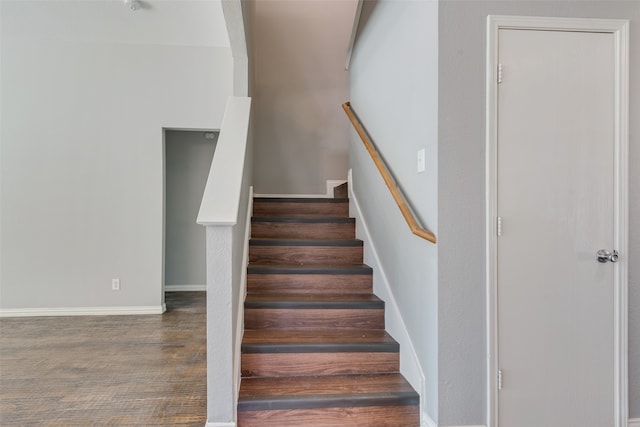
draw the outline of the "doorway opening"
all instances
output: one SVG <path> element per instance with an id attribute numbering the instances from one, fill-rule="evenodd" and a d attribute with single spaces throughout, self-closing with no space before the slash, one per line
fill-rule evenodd
<path id="1" fill-rule="evenodd" d="M 164 218 L 163 231 L 164 235 L 163 254 L 163 291 L 206 291 L 206 282 L 205 228 L 197 224 L 196 220 L 220 131 L 210 130 L 198 130 L 164 129 Z"/>

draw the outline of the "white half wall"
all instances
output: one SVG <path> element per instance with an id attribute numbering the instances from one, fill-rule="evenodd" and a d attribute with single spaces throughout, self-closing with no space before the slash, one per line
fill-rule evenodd
<path id="1" fill-rule="evenodd" d="M 252 162 L 252 150 L 250 136 L 251 97 L 229 97 L 216 150 L 211 167 L 197 219 L 198 224 L 206 226 L 207 284 L 207 409 L 208 423 L 229 423 L 235 421 L 240 371 L 240 346 L 243 329 L 243 307 L 248 257 L 248 240 L 250 233 Z"/>

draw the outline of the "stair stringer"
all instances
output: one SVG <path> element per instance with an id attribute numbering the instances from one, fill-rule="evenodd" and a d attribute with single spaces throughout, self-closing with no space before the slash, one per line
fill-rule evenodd
<path id="1" fill-rule="evenodd" d="M 233 364 L 234 382 L 234 397 L 235 419 L 237 422 L 237 408 L 238 404 L 241 379 L 241 349 L 244 333 L 244 304 L 247 293 L 247 267 L 249 263 L 249 243 L 251 235 L 251 221 L 253 208 L 254 194 L 253 186 L 249 186 L 249 193 L 245 229 L 245 234 L 243 240 L 243 254 L 241 263 L 240 280 L 240 293 L 238 301 L 235 337 L 235 347 Z M 207 424 L 207 427 L 212 427 Z"/>
<path id="2" fill-rule="evenodd" d="M 348 175 L 348 185 L 350 209 L 350 215 L 356 219 L 357 238 L 361 239 L 364 243 L 365 263 L 374 270 L 374 293 L 385 302 L 385 317 L 386 331 L 400 344 L 400 371 L 414 389 L 419 390 L 420 398 L 420 417 L 421 427 L 438 427 L 436 423 L 428 415 L 424 401 L 426 394 L 425 376 L 413 344 L 400 311 L 374 244 L 355 192 L 350 168 Z M 377 284 L 382 286 L 375 286 Z"/>

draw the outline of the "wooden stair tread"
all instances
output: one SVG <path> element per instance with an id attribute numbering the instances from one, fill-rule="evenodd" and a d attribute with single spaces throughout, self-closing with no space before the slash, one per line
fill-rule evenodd
<path id="1" fill-rule="evenodd" d="M 254 344 L 263 343 L 332 343 L 365 342 L 388 342 L 395 343 L 395 340 L 384 330 L 340 331 L 330 330 L 310 330 L 298 331 L 294 330 L 284 331 L 275 329 L 257 331 L 249 330 L 245 331 L 243 342 Z"/>
<path id="2" fill-rule="evenodd" d="M 245 302 L 245 307 L 271 307 L 294 306 L 298 308 L 305 308 L 305 306 L 312 308 L 319 306 L 326 308 L 384 308 L 384 302 L 371 293 L 367 294 L 293 294 L 268 293 L 248 293 Z"/>
<path id="3" fill-rule="evenodd" d="M 359 247 L 363 246 L 363 241 L 358 239 L 285 239 L 263 238 L 251 238 L 249 242 L 249 246 L 336 246 Z"/>
<path id="4" fill-rule="evenodd" d="M 372 275 L 372 268 L 365 264 L 351 264 L 347 265 L 339 264 L 318 264 L 310 265 L 288 264 L 270 264 L 250 263 L 248 267 L 248 274 L 324 274 L 328 275 L 339 274 L 359 274 Z"/>
<path id="5" fill-rule="evenodd" d="M 324 408 L 333 407 L 417 405 L 419 401 L 418 395 L 402 376 L 396 373 L 386 374 L 361 374 L 260 378 L 244 378 L 241 383 L 238 405 L 238 411 Z"/>
<path id="6" fill-rule="evenodd" d="M 332 198 L 324 197 L 312 198 L 280 197 L 254 197 L 254 202 L 266 202 L 289 203 L 329 203 L 348 203 L 350 199 L 346 198 Z"/>
<path id="7" fill-rule="evenodd" d="M 317 217 L 252 217 L 251 219 L 252 223 L 259 222 L 293 223 L 299 224 L 334 223 L 340 223 L 355 224 L 355 218 L 343 217 L 325 217 L 319 216 Z"/>
<path id="8" fill-rule="evenodd" d="M 356 353 L 363 352 L 399 352 L 399 345 L 386 331 L 379 329 L 368 330 L 358 329 L 305 330 L 261 329 L 257 330 L 246 329 L 242 345 L 242 353 L 305 353 L 352 352 Z"/>
<path id="9" fill-rule="evenodd" d="M 290 377 L 269 377 L 247 378 L 242 379 L 239 395 L 240 399 L 252 397 L 293 395 L 300 396 L 307 395 L 330 394 L 374 393 L 385 391 L 415 391 L 401 374 L 397 373 L 337 375 L 302 376 Z"/>

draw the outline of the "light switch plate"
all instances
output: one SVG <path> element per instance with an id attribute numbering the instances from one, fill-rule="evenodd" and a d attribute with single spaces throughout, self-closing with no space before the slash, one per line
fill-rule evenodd
<path id="1" fill-rule="evenodd" d="M 426 152 L 425 148 L 423 148 L 417 151 L 417 173 L 420 173 L 425 172 L 426 168 Z"/>

